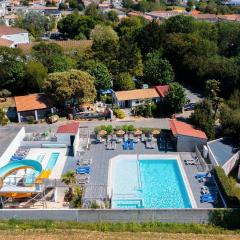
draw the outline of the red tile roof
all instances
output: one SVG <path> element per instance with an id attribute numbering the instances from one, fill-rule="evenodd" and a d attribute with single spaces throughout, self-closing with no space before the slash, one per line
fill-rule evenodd
<path id="1" fill-rule="evenodd" d="M 0 39 L 0 46 L 9 47 L 15 42 L 12 41 L 7 39 L 1 38 Z"/>
<path id="2" fill-rule="evenodd" d="M 157 91 L 160 96 L 161 97 L 165 97 L 169 90 L 169 85 L 161 85 L 163 86 L 158 85 L 160 86 L 155 86 L 156 91 Z"/>
<path id="3" fill-rule="evenodd" d="M 22 33 L 27 33 L 27 31 L 23 29 L 11 27 L 6 26 L 2 25 L 0 25 L 0 36 L 5 35 L 17 34 Z"/>
<path id="4" fill-rule="evenodd" d="M 182 135 L 194 137 L 198 138 L 207 139 L 207 137 L 205 133 L 203 131 L 195 129 L 191 124 L 183 123 L 185 122 L 178 121 L 174 119 L 170 119 L 170 127 L 172 131 L 173 135 Z"/>
<path id="5" fill-rule="evenodd" d="M 31 94 L 23 96 L 18 96 L 14 97 L 15 102 L 17 111 L 19 112 L 23 111 L 27 111 L 34 110 L 43 109 L 47 108 L 52 107 L 52 103 L 51 101 L 45 94 L 41 93 L 37 93 L 35 94 Z"/>
<path id="6" fill-rule="evenodd" d="M 79 126 L 79 122 L 71 122 L 73 123 L 66 124 L 58 127 L 57 132 L 58 133 L 71 133 L 76 134 L 78 132 Z"/>

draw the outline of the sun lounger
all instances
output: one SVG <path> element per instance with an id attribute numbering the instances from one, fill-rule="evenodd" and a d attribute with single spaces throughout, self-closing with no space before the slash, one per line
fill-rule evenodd
<path id="1" fill-rule="evenodd" d="M 129 145 L 128 142 L 129 141 L 124 141 L 123 144 L 123 150 L 128 150 L 128 146 L 129 148 L 128 144 Z"/>
<path id="2" fill-rule="evenodd" d="M 128 134 L 125 134 L 124 137 L 124 142 L 127 142 L 128 140 Z"/>
<path id="3" fill-rule="evenodd" d="M 92 163 L 92 159 L 85 159 L 79 162 L 83 165 L 90 165 Z"/>
<path id="4" fill-rule="evenodd" d="M 149 149 L 151 148 L 151 142 L 150 141 L 146 141 L 146 148 Z"/>
<path id="5" fill-rule="evenodd" d="M 217 200 L 217 195 L 213 195 L 209 194 L 208 196 L 207 194 L 205 195 L 200 196 L 200 202 L 202 203 L 206 202 L 211 203 L 215 203 Z"/>
<path id="6" fill-rule="evenodd" d="M 129 141 L 129 150 L 134 150 L 134 145 L 133 141 Z"/>
<path id="7" fill-rule="evenodd" d="M 116 149 L 116 142 L 114 140 L 111 145 L 111 149 L 114 150 Z"/>
<path id="8" fill-rule="evenodd" d="M 112 136 L 112 140 L 115 141 L 117 141 L 117 137 L 116 134 L 113 134 Z"/>
<path id="9" fill-rule="evenodd" d="M 124 140 L 123 139 L 118 137 L 116 140 L 116 143 L 120 143 Z"/>
<path id="10" fill-rule="evenodd" d="M 138 143 L 139 139 L 136 137 L 134 137 L 133 140 L 134 143 Z"/>
<path id="11" fill-rule="evenodd" d="M 146 141 L 146 137 L 145 134 L 142 134 L 141 137 L 141 141 L 144 142 Z"/>
<path id="12" fill-rule="evenodd" d="M 89 174 L 90 173 L 90 169 L 76 169 L 76 174 Z"/>
<path id="13" fill-rule="evenodd" d="M 107 150 L 111 150 L 111 141 L 108 141 L 106 147 Z"/>
<path id="14" fill-rule="evenodd" d="M 186 165 L 195 165 L 195 160 L 193 159 L 185 159 L 184 162 Z"/>

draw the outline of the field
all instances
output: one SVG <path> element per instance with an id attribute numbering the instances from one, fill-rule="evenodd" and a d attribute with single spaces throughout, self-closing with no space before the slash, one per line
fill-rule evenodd
<path id="1" fill-rule="evenodd" d="M 221 234 L 217 235 L 195 234 L 185 234 L 181 233 L 177 234 L 161 233 L 148 233 L 150 232 L 142 233 L 116 232 L 104 232 L 77 230 L 65 231 L 57 230 L 53 232 L 49 232 L 37 230 L 31 231 L 0 231 L 0 239 L 19 240 L 43 240 L 41 239 L 48 240 L 63 240 L 67 239 L 76 240 L 82 239 L 86 240 L 91 239 L 98 240 L 102 239 L 107 239 L 111 240 L 114 239 L 118 240 L 123 239 L 140 240 L 151 239 L 156 240 L 154 239 L 175 240 L 208 240 L 236 240 L 240 239 L 240 235 L 227 235 Z"/>

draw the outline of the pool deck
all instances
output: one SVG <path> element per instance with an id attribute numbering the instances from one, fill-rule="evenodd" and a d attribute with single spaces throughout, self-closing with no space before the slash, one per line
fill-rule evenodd
<path id="1" fill-rule="evenodd" d="M 192 153 L 185 153 L 167 152 L 159 151 L 159 148 L 153 149 L 146 149 L 145 144 L 140 142 L 135 145 L 135 150 L 123 150 L 121 144 L 117 144 L 117 148 L 114 150 L 106 150 L 105 144 L 95 144 L 93 140 L 89 150 L 86 151 L 83 155 L 83 159 L 92 159 L 92 162 L 90 176 L 90 181 L 86 186 L 84 198 L 85 200 L 98 199 L 104 200 L 103 199 L 107 198 L 107 186 L 108 176 L 109 160 L 114 157 L 121 154 L 179 154 L 185 171 L 196 203 L 198 208 L 213 208 L 213 205 L 209 203 L 200 203 L 200 189 L 203 184 L 198 182 L 194 177 L 194 176 L 198 171 L 196 166 L 192 165 L 184 165 L 184 159 L 188 159 L 192 158 Z"/>

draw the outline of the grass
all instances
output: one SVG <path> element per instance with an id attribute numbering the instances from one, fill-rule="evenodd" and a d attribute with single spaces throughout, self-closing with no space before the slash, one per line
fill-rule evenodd
<path id="1" fill-rule="evenodd" d="M 174 234 L 178 233 L 185 234 L 204 234 L 219 235 L 217 234 L 233 235 L 240 234 L 240 229 L 235 231 L 229 230 L 224 229 L 219 227 L 208 224 L 188 224 L 166 223 L 157 222 L 147 223 L 143 223 L 139 224 L 135 223 L 104 223 L 106 222 L 98 223 L 90 223 L 68 222 L 59 221 L 43 220 L 20 220 L 13 219 L 6 221 L 0 221 L 0 231 L 7 230 L 15 231 L 38 230 L 43 230 L 49 232 L 53 232 L 59 230 L 70 230 L 74 231 L 78 230 L 96 231 L 101 232 L 136 232 L 134 233 L 147 232 L 170 233 Z"/>

